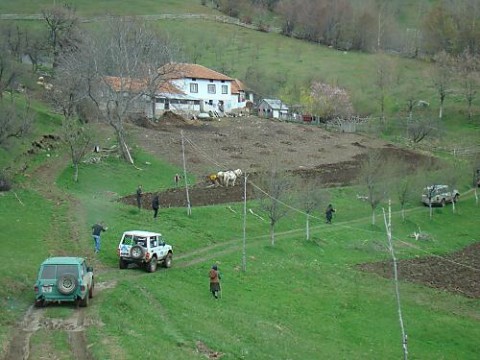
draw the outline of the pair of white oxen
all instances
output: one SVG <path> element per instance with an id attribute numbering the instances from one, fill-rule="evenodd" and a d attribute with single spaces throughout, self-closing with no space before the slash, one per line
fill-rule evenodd
<path id="1" fill-rule="evenodd" d="M 224 185 L 226 187 L 230 186 L 234 186 L 237 178 L 241 176 L 242 176 L 243 173 L 241 169 L 235 169 L 237 170 L 220 171 L 216 174 L 217 178 L 218 181 L 220 185 Z"/>

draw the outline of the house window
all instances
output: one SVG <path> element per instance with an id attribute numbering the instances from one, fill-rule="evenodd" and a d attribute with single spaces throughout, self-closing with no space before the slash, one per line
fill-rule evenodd
<path id="1" fill-rule="evenodd" d="M 228 85 L 222 85 L 222 94 L 228 94 Z"/>
<path id="2" fill-rule="evenodd" d="M 198 83 L 190 83 L 190 93 L 198 93 Z"/>
<path id="3" fill-rule="evenodd" d="M 208 84 L 208 93 L 211 94 L 215 94 L 216 92 L 216 85 L 214 84 Z"/>

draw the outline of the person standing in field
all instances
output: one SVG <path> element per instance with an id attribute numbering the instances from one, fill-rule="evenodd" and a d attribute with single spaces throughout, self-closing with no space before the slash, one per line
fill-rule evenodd
<path id="1" fill-rule="evenodd" d="M 152 208 L 154 212 L 154 216 L 153 214 L 154 219 L 157 218 L 159 207 L 159 195 L 157 194 L 155 194 L 152 200 Z"/>
<path id="2" fill-rule="evenodd" d="M 141 209 L 142 203 L 142 198 L 143 194 L 142 185 L 139 185 L 136 191 L 136 199 L 138 208 Z"/>
<path id="3" fill-rule="evenodd" d="M 326 222 L 327 224 L 331 224 L 332 219 L 333 215 L 334 212 L 335 214 L 335 210 L 331 204 L 330 203 L 327 207 L 325 212 L 326 216 Z"/>
<path id="4" fill-rule="evenodd" d="M 209 273 L 210 285 L 210 290 L 215 299 L 218 299 L 220 290 L 221 290 L 220 285 L 220 280 L 221 278 L 217 265 L 213 265 Z"/>
<path id="5" fill-rule="evenodd" d="M 94 224 L 92 227 L 92 235 L 94 240 L 95 252 L 96 253 L 98 253 L 100 251 L 101 243 L 101 237 L 100 239 L 101 232 L 103 232 L 107 230 L 107 227 L 105 227 L 103 222 L 101 222 Z"/>

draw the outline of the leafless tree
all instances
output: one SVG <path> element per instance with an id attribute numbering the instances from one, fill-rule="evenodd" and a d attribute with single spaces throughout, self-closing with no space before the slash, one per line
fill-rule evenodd
<path id="1" fill-rule="evenodd" d="M 472 104 L 477 94 L 477 90 L 479 86 L 480 82 L 480 62 L 477 56 L 475 56 L 465 50 L 457 59 L 457 67 L 461 77 L 463 94 L 467 102 L 468 110 L 468 116 L 469 122 L 472 118 Z"/>
<path id="2" fill-rule="evenodd" d="M 433 84 L 436 90 L 440 101 L 439 116 L 440 121 L 443 116 L 444 105 L 445 99 L 448 94 L 451 90 L 452 74 L 452 57 L 443 51 L 434 56 L 435 65 L 431 74 L 432 76 Z"/>
<path id="3" fill-rule="evenodd" d="M 367 192 L 367 200 L 371 207 L 372 213 L 372 225 L 375 225 L 375 211 L 380 202 L 385 199 L 387 192 L 387 187 L 386 174 L 384 170 L 387 163 L 386 158 L 382 155 L 381 150 L 373 149 L 368 152 L 366 157 L 362 163 L 359 176 L 360 185 L 365 187 Z"/>
<path id="4" fill-rule="evenodd" d="M 303 210 L 306 215 L 306 240 L 310 240 L 310 219 L 314 211 L 321 209 L 325 207 L 324 204 L 328 202 L 328 194 L 321 189 L 321 184 L 317 181 L 310 179 L 303 179 L 297 183 L 295 188 L 299 190 L 296 201 L 297 200 L 299 204 L 299 208 Z"/>
<path id="5" fill-rule="evenodd" d="M 30 131 L 35 121 L 35 114 L 31 108 L 31 102 L 27 93 L 23 93 L 23 99 L 12 95 L 6 98 L 4 97 L 0 102 L 0 145 L 4 145 L 7 139 L 12 138 L 20 139 L 21 138 Z"/>
<path id="6" fill-rule="evenodd" d="M 408 138 L 416 144 L 422 142 L 426 138 L 435 134 L 438 132 L 438 126 L 437 121 L 432 119 L 428 116 L 424 117 L 420 116 L 419 117 L 408 121 L 407 128 Z"/>
<path id="7" fill-rule="evenodd" d="M 49 42 L 52 53 L 53 61 L 53 67 L 56 68 L 58 56 L 63 52 L 68 52 L 77 47 L 80 42 L 79 19 L 76 13 L 76 9 L 71 5 L 66 4 L 62 6 L 53 6 L 42 10 L 42 14 L 49 30 Z"/>
<path id="8" fill-rule="evenodd" d="M 154 117 L 155 97 L 161 85 L 166 83 L 175 75 L 179 75 L 179 68 L 171 62 L 175 55 L 176 50 L 168 39 L 163 38 L 145 23 L 133 18 L 112 18 L 100 32 L 85 34 L 83 42 L 77 51 L 69 53 L 63 57 L 60 66 L 67 66 L 66 70 L 57 72 L 66 76 L 78 73 L 81 81 L 79 88 L 84 90 L 97 109 L 101 120 L 106 122 L 114 129 L 121 154 L 124 159 L 130 163 L 134 163 L 127 141 L 125 122 L 132 113 L 144 113 L 148 102 L 150 102 Z"/>
<path id="9" fill-rule="evenodd" d="M 92 135 L 91 131 L 88 127 L 88 124 L 82 123 L 77 117 L 73 116 L 71 117 L 64 117 L 62 121 L 62 130 L 61 135 L 63 140 L 69 148 L 72 164 L 74 169 L 73 178 L 73 182 L 78 182 L 79 172 L 79 165 L 80 163 L 91 146 L 92 142 Z"/>
<path id="10" fill-rule="evenodd" d="M 414 201 L 418 202 L 419 196 L 421 193 L 421 183 L 419 178 L 415 174 L 411 174 L 410 168 L 410 164 L 403 159 L 396 159 L 394 162 L 390 161 L 389 166 L 391 173 L 391 180 L 392 178 L 391 186 L 398 200 L 401 207 L 402 220 L 405 221 L 405 207 L 409 201 Z"/>
<path id="11" fill-rule="evenodd" d="M 270 233 L 271 245 L 275 246 L 275 226 L 281 219 L 287 215 L 290 209 L 289 204 L 291 200 L 291 192 L 293 185 L 292 179 L 285 173 L 272 169 L 263 174 L 259 179 L 256 191 L 260 200 L 260 208 L 268 217 L 270 221 Z"/>
<path id="12" fill-rule="evenodd" d="M 386 121 L 385 120 L 385 100 L 392 82 L 393 73 L 394 69 L 394 65 L 391 59 L 384 54 L 380 54 L 377 59 L 376 64 L 376 79 L 375 83 L 377 90 L 377 96 L 378 102 L 380 106 L 380 114 L 382 122 Z"/>
<path id="13" fill-rule="evenodd" d="M 59 65 L 56 71 L 56 76 L 53 81 L 53 89 L 47 93 L 50 101 L 55 109 L 62 113 L 63 117 L 62 122 L 62 139 L 66 144 L 70 151 L 70 156 L 74 170 L 73 177 L 73 182 L 78 182 L 79 170 L 79 165 L 91 144 L 92 134 L 87 123 L 83 122 L 79 116 L 78 109 L 80 104 L 88 98 L 88 91 L 84 77 L 84 72 L 78 71 L 82 62 L 76 55 L 67 53 L 60 56 L 59 61 Z"/>

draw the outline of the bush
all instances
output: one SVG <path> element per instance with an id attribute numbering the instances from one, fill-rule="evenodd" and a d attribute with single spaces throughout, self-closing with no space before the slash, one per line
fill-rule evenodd
<path id="1" fill-rule="evenodd" d="M 5 174 L 1 173 L 0 174 L 0 191 L 9 191 L 11 188 L 11 182 Z"/>

